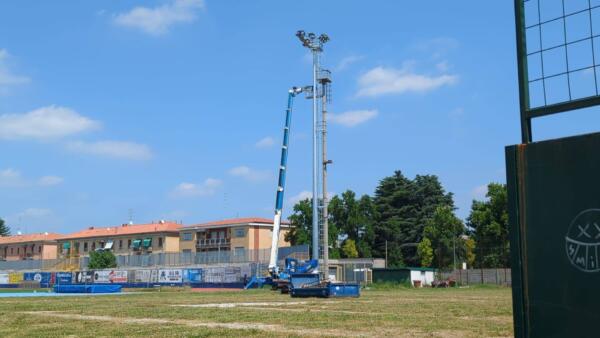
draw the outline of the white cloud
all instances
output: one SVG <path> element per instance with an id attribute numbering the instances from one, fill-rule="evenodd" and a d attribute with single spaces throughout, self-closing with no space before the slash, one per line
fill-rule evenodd
<path id="1" fill-rule="evenodd" d="M 229 170 L 229 174 L 236 177 L 240 177 L 248 181 L 255 182 L 262 181 L 270 178 L 270 174 L 269 171 L 263 171 L 252 169 L 246 166 L 239 166 Z"/>
<path id="2" fill-rule="evenodd" d="M 336 71 L 342 71 L 349 67 L 351 65 L 355 63 L 364 59 L 364 56 L 358 55 L 353 55 L 342 58 L 335 68 Z"/>
<path id="3" fill-rule="evenodd" d="M 454 75 L 444 74 L 436 76 L 432 76 L 413 72 L 409 64 L 405 64 L 401 69 L 378 67 L 372 69 L 361 76 L 358 81 L 359 89 L 357 96 L 362 97 L 374 97 L 389 94 L 401 94 L 409 92 L 424 93 L 438 88 L 443 86 L 455 84 L 458 80 L 458 76 Z"/>
<path id="4" fill-rule="evenodd" d="M 350 111 L 338 114 L 329 114 L 328 119 L 331 123 L 336 124 L 342 125 L 348 127 L 353 127 L 366 122 L 374 118 L 378 115 L 378 110 L 358 110 L 356 111 Z"/>
<path id="5" fill-rule="evenodd" d="M 295 195 L 290 197 L 288 200 L 289 204 L 294 205 L 299 202 L 308 199 L 312 199 L 312 192 L 304 190 Z"/>
<path id="6" fill-rule="evenodd" d="M 4 49 L 0 49 L 0 90 L 6 89 L 7 87 L 17 85 L 25 84 L 30 82 L 30 79 L 27 77 L 13 74 L 9 67 L 7 61 L 10 56 L 8 52 Z"/>
<path id="7" fill-rule="evenodd" d="M 52 214 L 52 212 L 50 209 L 42 208 L 28 208 L 21 212 L 17 215 L 18 217 L 27 218 L 42 218 L 48 216 Z"/>
<path id="8" fill-rule="evenodd" d="M 51 106 L 44 107 L 22 114 L 8 114 L 0 115 L 0 139 L 48 139 L 59 138 L 92 130 L 96 129 L 100 127 L 100 123 L 84 116 L 69 108 L 51 105 Z"/>
<path id="9" fill-rule="evenodd" d="M 38 181 L 38 184 L 42 186 L 52 186 L 61 184 L 64 180 L 62 177 L 47 175 L 49 176 L 45 176 L 41 177 Z"/>
<path id="10" fill-rule="evenodd" d="M 471 192 L 471 194 L 472 198 L 478 200 L 482 200 L 486 199 L 487 189 L 487 185 L 482 185 L 475 187 Z"/>
<path id="11" fill-rule="evenodd" d="M 274 139 L 271 137 L 265 137 L 255 143 L 255 147 L 260 148 L 268 148 L 274 145 L 275 143 Z"/>
<path id="12" fill-rule="evenodd" d="M 200 184 L 185 182 L 181 183 L 175 187 L 171 193 L 171 197 L 180 198 L 192 197 L 207 196 L 214 195 L 219 187 L 222 185 L 222 181 L 218 179 L 211 178 L 207 178 L 204 182 Z"/>
<path id="13" fill-rule="evenodd" d="M 148 160 L 152 158 L 153 154 L 151 150 L 147 145 L 123 141 L 109 141 L 85 142 L 78 141 L 76 142 L 71 142 L 67 144 L 67 149 L 74 152 L 108 157 L 121 159 L 134 160 Z"/>
<path id="14" fill-rule="evenodd" d="M 33 179 L 25 178 L 20 172 L 16 170 L 11 168 L 0 170 L 0 187 L 27 187 L 40 186 L 45 187 L 57 185 L 63 182 L 65 180 L 63 178 L 56 176 L 46 175 L 48 176 L 43 176 L 38 179 Z"/>
<path id="15" fill-rule="evenodd" d="M 462 118 L 465 114 L 464 108 L 460 107 L 458 107 L 449 112 L 448 115 L 451 120 L 458 120 Z"/>
<path id="16" fill-rule="evenodd" d="M 9 187 L 20 186 L 24 184 L 25 182 L 20 172 L 10 168 L 7 169 L 1 170 L 0 171 L 0 186 Z"/>
<path id="17" fill-rule="evenodd" d="M 188 23 L 193 22 L 196 18 L 197 11 L 204 8 L 204 0 L 176 0 L 171 3 L 152 8 L 139 6 L 125 13 L 117 14 L 114 18 L 114 23 L 121 26 L 138 29 L 150 35 L 158 36 L 167 33 L 172 25 L 182 23 Z"/>

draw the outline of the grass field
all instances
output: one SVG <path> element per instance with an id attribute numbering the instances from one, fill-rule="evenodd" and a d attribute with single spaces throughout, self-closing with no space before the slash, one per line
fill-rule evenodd
<path id="1" fill-rule="evenodd" d="M 293 298 L 266 290 L 215 292 L 169 291 L 140 293 L 116 296 L 19 298 L 0 298 L 0 336 L 32 336 L 74 336 L 78 337 L 123 336 L 167 337 L 180 336 L 210 337 L 217 336 L 256 337 L 334 336 L 447 337 L 512 337 L 511 297 L 509 288 L 475 287 L 477 288 L 365 290 L 360 299 L 337 299 Z"/>

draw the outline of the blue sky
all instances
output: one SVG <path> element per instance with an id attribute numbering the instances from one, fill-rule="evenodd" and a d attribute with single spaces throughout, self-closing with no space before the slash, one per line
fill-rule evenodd
<path id="1" fill-rule="evenodd" d="M 310 59 L 293 34 L 299 29 L 326 33 L 331 37 L 322 60 L 334 73 L 332 115 L 329 133 L 330 175 L 330 190 L 336 194 L 346 189 L 372 194 L 379 180 L 399 169 L 411 178 L 417 174 L 437 174 L 448 191 L 454 192 L 459 216 L 466 217 L 473 198 L 482 198 L 488 181 L 504 182 L 504 146 L 519 142 L 518 96 L 512 3 L 499 1 L 409 2 L 307 1 L 303 2 L 184 0 L 130 1 L 65 1 L 59 2 L 3 1 L 0 5 L 0 214 L 14 230 L 71 232 L 90 225 L 105 226 L 128 222 L 130 208 L 137 223 L 161 219 L 181 220 L 188 224 L 228 217 L 257 215 L 271 218 L 273 206 L 287 88 L 311 82 Z M 310 101 L 298 98 L 293 123 L 286 208 L 310 190 Z M 540 139 L 591 131 L 598 118 L 591 110 L 565 116 L 545 118 L 534 123 L 534 138 Z"/>

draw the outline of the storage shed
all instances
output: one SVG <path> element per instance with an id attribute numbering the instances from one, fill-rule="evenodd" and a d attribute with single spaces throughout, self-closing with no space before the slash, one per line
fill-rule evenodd
<path id="1" fill-rule="evenodd" d="M 381 268 L 373 269 L 373 282 L 376 283 L 381 282 L 404 283 L 409 283 L 414 286 L 416 281 L 419 281 L 422 286 L 429 286 L 434 281 L 435 275 L 435 269 L 431 268 L 411 267 L 407 267 L 403 268 Z"/>

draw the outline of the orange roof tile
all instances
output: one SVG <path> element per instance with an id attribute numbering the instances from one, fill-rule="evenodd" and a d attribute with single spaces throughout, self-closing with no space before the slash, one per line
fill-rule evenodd
<path id="1" fill-rule="evenodd" d="M 165 222 L 163 223 L 157 223 L 133 225 L 126 224 L 118 226 L 108 227 L 91 227 L 87 229 L 64 236 L 60 236 L 59 240 L 71 239 L 88 238 L 114 236 L 130 235 L 167 232 L 178 232 L 182 225 L 172 222 Z"/>
<path id="2" fill-rule="evenodd" d="M 19 235 L 0 237 L 0 244 L 14 244 L 36 242 L 51 241 L 55 240 L 63 235 L 55 233 L 36 233 L 34 234 L 29 234 Z"/>
<path id="3" fill-rule="evenodd" d="M 237 218 L 215 221 L 183 227 L 186 228 L 213 227 L 218 226 L 232 226 L 253 223 L 271 225 L 273 224 L 273 219 L 270 219 L 258 217 L 249 217 L 245 218 Z M 285 225 L 289 225 L 290 223 L 286 221 L 280 222 Z"/>

